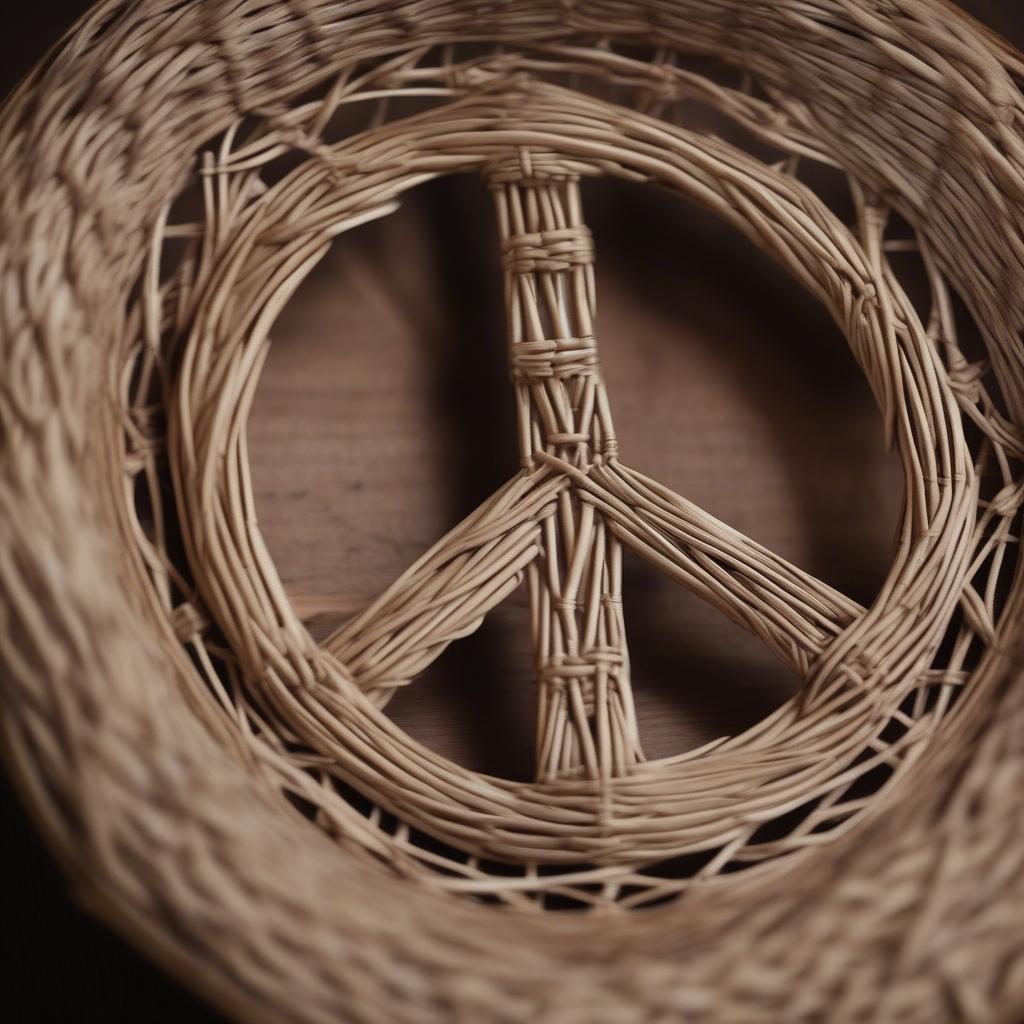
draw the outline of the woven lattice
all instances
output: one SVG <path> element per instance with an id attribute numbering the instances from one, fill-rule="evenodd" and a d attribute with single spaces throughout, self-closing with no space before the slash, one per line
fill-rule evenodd
<path id="1" fill-rule="evenodd" d="M 758 6 L 735 0 L 574 4 L 152 3 L 102 5 L 13 99 L 0 123 L 0 296 L 4 639 L 4 732 L 10 763 L 51 839 L 98 908 L 243 1019 L 335 1020 L 1011 1020 L 1024 1006 L 1023 700 L 1006 681 L 1022 607 L 1018 565 L 1024 450 L 1024 156 L 1019 58 L 936 0 L 805 0 Z M 277 314 L 340 233 L 393 211 L 409 189 L 456 172 L 476 175 L 493 196 L 501 247 L 521 467 L 490 500 L 446 535 L 370 606 L 316 643 L 291 604 L 258 531 L 245 426 Z M 602 371 L 585 179 L 626 178 L 705 206 L 782 264 L 833 315 L 871 387 L 906 480 L 906 498 L 888 579 L 866 609 L 637 470 L 644 453 L 620 450 Z M 628 549 L 753 633 L 804 680 L 796 697 L 750 730 L 675 757 L 647 760 L 634 713 L 620 566 Z M 536 782 L 482 776 L 427 750 L 387 719 L 386 703 L 521 586 L 529 594 L 537 691 Z M 855 217 L 844 220 L 812 186 L 821 165 L 847 180 Z M 729 130 L 709 136 L 707 110 Z"/>

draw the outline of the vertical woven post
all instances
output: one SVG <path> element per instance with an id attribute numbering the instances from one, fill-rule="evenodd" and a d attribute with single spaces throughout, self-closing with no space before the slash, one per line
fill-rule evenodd
<path id="1" fill-rule="evenodd" d="M 495 200 L 502 243 L 510 361 L 516 396 L 520 456 L 525 467 L 533 469 L 538 461 L 553 457 L 584 473 L 617 455 L 617 443 L 599 363 L 594 328 L 595 303 L 593 239 L 582 217 L 578 176 L 550 155 L 523 148 L 491 164 L 486 171 Z M 527 568 L 540 704 L 537 741 L 537 772 L 541 780 L 582 773 L 591 778 L 605 778 L 642 759 L 629 680 L 629 663 L 621 598 L 621 546 L 592 504 L 581 501 L 574 486 L 560 493 L 558 515 L 544 521 L 540 557 Z"/>

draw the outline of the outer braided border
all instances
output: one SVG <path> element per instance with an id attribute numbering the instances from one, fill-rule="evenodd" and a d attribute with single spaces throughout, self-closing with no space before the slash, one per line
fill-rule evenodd
<path id="1" fill-rule="evenodd" d="M 913 803 L 784 872 L 688 901 L 685 914 L 653 912 L 597 934 L 585 921 L 501 915 L 398 885 L 371 866 L 343 861 L 316 829 L 297 827 L 214 738 L 196 727 L 158 642 L 117 585 L 122 560 L 113 541 L 109 443 L 115 418 L 102 354 L 108 318 L 123 307 L 157 210 L 179 183 L 196 146 L 245 110 L 293 95 L 352 57 L 363 45 L 460 36 L 469 12 L 474 36 L 555 35 L 573 26 L 681 40 L 746 62 L 792 95 L 856 174 L 885 192 L 946 255 L 943 268 L 981 319 L 1012 417 L 1021 419 L 1021 200 L 1024 194 L 1017 59 L 942 6 L 916 1 L 785 3 L 755 14 L 743 3 L 685 1 L 671 4 L 603 4 L 579 9 L 519 3 L 479 10 L 472 4 L 103 4 L 11 100 L 0 123 L 0 258 L 4 449 L 0 479 L 0 584 L 5 601 L 3 728 L 8 759 L 44 829 L 92 903 L 214 999 L 248 1019 L 522 1019 L 525 1015 L 572 1020 L 863 1018 L 867 1010 L 911 1020 L 1011 1018 L 1024 1003 L 1020 921 L 1024 907 L 1020 794 L 1024 789 L 1024 699 L 1018 686 L 996 702 L 990 686 L 958 717 L 958 731 L 918 769 Z M 828 54 L 830 30 L 853 23 L 870 55 L 901 84 L 865 110 L 834 74 L 828 88 L 794 54 Z M 910 97 L 924 95 L 954 117 L 960 162 L 929 153 L 930 193 L 918 166 L 903 159 L 908 141 L 900 119 Z M 988 188 L 985 207 L 933 201 L 962 180 Z M 1020 618 L 1019 587 L 1008 614 Z"/>

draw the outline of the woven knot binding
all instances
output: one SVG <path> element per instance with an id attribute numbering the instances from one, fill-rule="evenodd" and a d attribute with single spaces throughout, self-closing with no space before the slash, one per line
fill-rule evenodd
<path id="1" fill-rule="evenodd" d="M 529 382 L 554 378 L 559 379 L 593 374 L 598 364 L 598 358 L 595 339 L 592 335 L 578 338 L 548 339 L 529 342 L 519 342 L 511 346 L 511 366 L 513 380 Z"/>
<path id="2" fill-rule="evenodd" d="M 207 615 L 191 602 L 182 602 L 171 612 L 170 621 L 173 631 L 180 641 L 185 642 L 202 635 L 209 629 L 211 623 Z"/>
<path id="3" fill-rule="evenodd" d="M 514 273 L 526 273 L 540 271 L 556 272 L 568 270 L 572 267 L 594 263 L 594 247 L 591 232 L 583 225 L 510 236 L 502 245 L 503 266 Z"/>
<path id="4" fill-rule="evenodd" d="M 534 151 L 523 148 L 518 150 L 506 153 L 488 163 L 484 169 L 484 175 L 491 187 L 499 187 L 509 184 L 515 184 L 527 187 L 535 187 L 553 183 L 577 181 L 579 176 L 574 169 L 569 166 L 564 158 L 550 153 Z"/>
<path id="5" fill-rule="evenodd" d="M 983 384 L 983 379 L 989 368 L 988 361 L 972 362 L 965 361 L 950 368 L 947 372 L 947 376 L 950 386 L 959 397 L 967 401 L 977 404 L 981 399 Z"/>
<path id="6" fill-rule="evenodd" d="M 595 694 L 595 680 L 600 673 L 610 680 L 616 677 L 624 664 L 624 658 L 619 650 L 601 647 L 589 650 L 580 655 L 561 655 L 554 657 L 539 667 L 536 676 L 538 684 L 557 690 L 563 690 L 571 683 L 577 683 L 588 715 L 593 711 Z"/>

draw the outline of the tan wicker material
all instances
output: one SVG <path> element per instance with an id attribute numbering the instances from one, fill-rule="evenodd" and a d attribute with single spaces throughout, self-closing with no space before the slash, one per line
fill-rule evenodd
<path id="1" fill-rule="evenodd" d="M 0 121 L 0 511 L 4 747 L 9 767 L 87 903 L 238 1019 L 306 1021 L 1017 1021 L 1024 1011 L 1024 693 L 1010 665 L 1022 616 L 1019 562 L 1024 424 L 1024 63 L 1005 45 L 938 0 L 642 0 L 635 2 L 176 2 L 102 3 L 10 101 Z M 313 640 L 286 594 L 258 530 L 245 425 L 278 312 L 339 234 L 394 210 L 410 188 L 455 172 L 476 174 L 493 195 L 505 277 L 508 343 L 522 466 L 503 488 L 323 643 Z M 834 316 L 872 389 L 906 477 L 906 500 L 886 584 L 866 609 L 639 472 L 644 453 L 620 450 L 600 368 L 593 240 L 585 216 L 587 178 L 625 178 L 705 206 L 782 264 Z M 799 695 L 749 731 L 673 757 L 648 761 L 634 711 L 620 573 L 627 548 L 755 634 L 805 681 Z M 538 703 L 535 783 L 482 776 L 425 748 L 387 719 L 387 702 L 520 586 L 530 597 Z M 856 216 L 847 224 L 808 183 L 821 165 L 848 180 Z M 720 137 L 699 128 L 710 109 L 730 128 Z"/>

